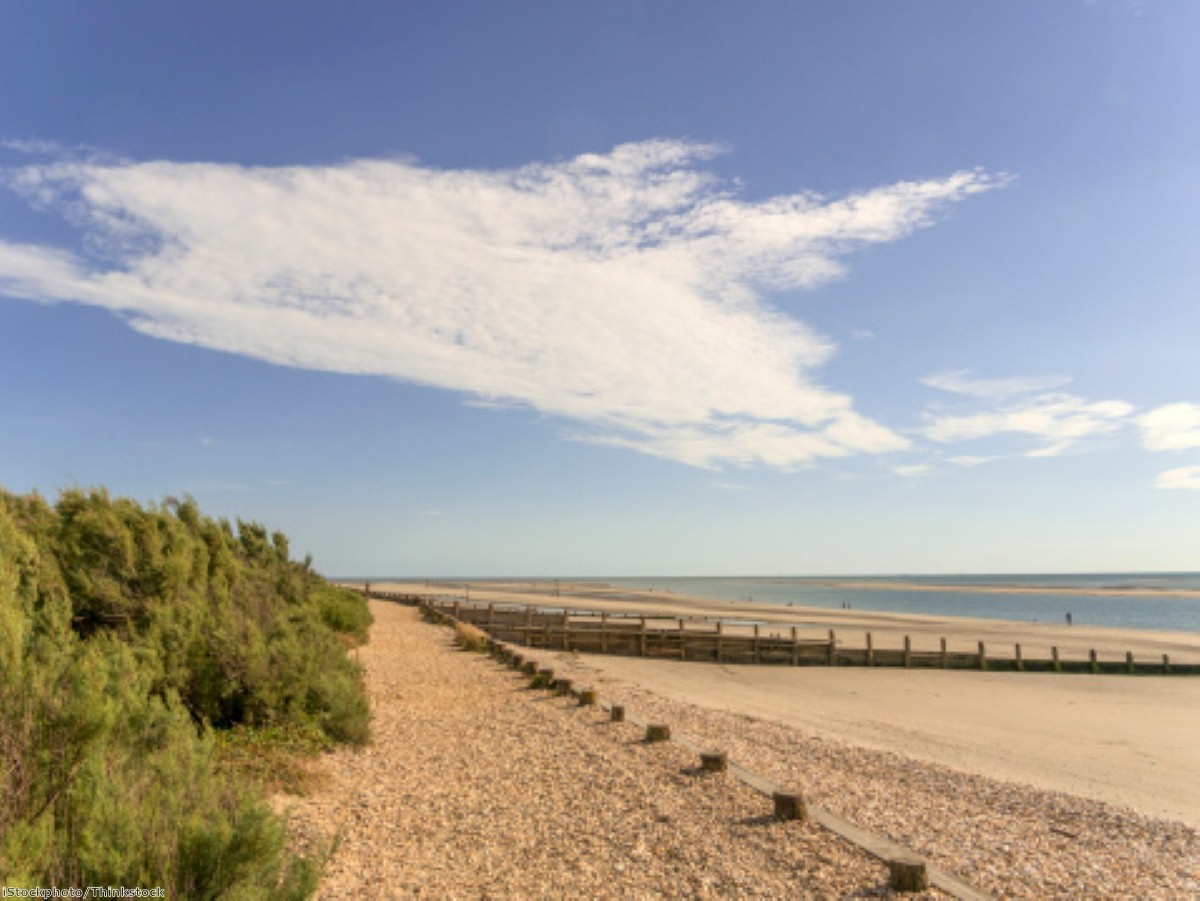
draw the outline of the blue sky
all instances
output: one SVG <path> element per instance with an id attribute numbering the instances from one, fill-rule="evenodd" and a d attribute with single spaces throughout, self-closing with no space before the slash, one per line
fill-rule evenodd
<path id="1" fill-rule="evenodd" d="M 1200 570 L 1200 6 L 1191 2 L 633 3 L 13 3 L 0 8 L 0 485 L 14 491 L 98 485 L 148 501 L 191 492 L 209 512 L 280 527 L 328 573 L 495 576 Z"/>

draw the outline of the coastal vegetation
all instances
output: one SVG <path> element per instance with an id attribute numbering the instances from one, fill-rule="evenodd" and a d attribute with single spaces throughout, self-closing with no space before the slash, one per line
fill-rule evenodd
<path id="1" fill-rule="evenodd" d="M 337 743 L 366 743 L 370 713 L 359 668 L 346 651 L 365 641 L 371 620 L 363 597 L 325 582 L 306 561 L 292 561 L 286 536 L 255 523 L 208 518 L 190 497 L 149 506 L 94 490 L 71 489 L 51 504 L 38 495 L 18 496 L 0 490 L 0 883 L 15 886 L 112 885 L 162 887 L 172 897 L 306 897 L 315 887 L 319 861 L 292 855 L 286 848 L 286 824 L 266 806 L 262 764 Z"/>

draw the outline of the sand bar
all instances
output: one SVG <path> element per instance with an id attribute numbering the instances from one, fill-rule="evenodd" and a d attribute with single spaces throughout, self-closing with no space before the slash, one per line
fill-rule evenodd
<path id="1" fill-rule="evenodd" d="M 1100 597 L 1124 596 L 1133 597 L 1158 597 L 1200 598 L 1200 589 L 1157 588 L 1134 586 L 1101 586 L 1079 587 L 1039 585 L 952 584 L 911 581 L 860 581 L 839 579 L 814 582 L 824 587 L 841 588 L 855 590 L 958 592 L 994 594 L 1095 596 Z"/>

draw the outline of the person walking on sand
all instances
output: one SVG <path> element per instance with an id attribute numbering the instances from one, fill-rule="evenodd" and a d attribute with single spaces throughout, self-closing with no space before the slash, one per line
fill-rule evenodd
<path id="1" fill-rule="evenodd" d="M 1071 627 L 1072 624 L 1072 613 L 1068 611 L 1066 614 L 1066 624 Z"/>

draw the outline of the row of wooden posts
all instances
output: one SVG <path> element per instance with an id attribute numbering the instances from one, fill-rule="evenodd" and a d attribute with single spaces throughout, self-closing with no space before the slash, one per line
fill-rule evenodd
<path id="1" fill-rule="evenodd" d="M 785 634 L 763 631 L 759 623 L 753 624 L 750 634 L 726 632 L 724 622 L 689 623 L 686 619 L 578 610 L 551 610 L 525 605 L 456 601 L 371 591 L 372 596 L 414 604 L 424 604 L 487 632 L 492 638 L 534 648 L 725 663 L 963 669 L 1009 671 L 1177 675 L 1200 675 L 1200 665 L 1172 663 L 1167 653 L 1158 660 L 1136 660 L 1130 651 L 1121 659 L 1101 660 L 1094 649 L 1086 659 L 1065 659 L 1054 646 L 1050 658 L 1028 658 L 1016 643 L 1011 656 L 990 654 L 984 642 L 978 642 L 976 652 L 950 651 L 943 637 L 937 650 L 914 650 L 910 636 L 904 636 L 902 648 L 876 648 L 871 631 L 865 633 L 864 647 L 850 647 L 840 643 L 833 628 L 824 639 L 802 638 L 794 626 Z"/>
<path id="2" fill-rule="evenodd" d="M 594 688 L 577 686 L 571 679 L 558 675 L 511 645 L 492 637 L 487 640 L 487 650 L 492 656 L 522 673 L 532 689 L 542 689 L 576 699 L 579 706 L 607 708 L 610 722 L 618 723 L 631 722 L 644 728 L 643 740 L 648 744 L 673 741 L 696 752 L 699 758 L 699 771 L 706 773 L 728 773 L 730 769 L 728 752 L 700 749 L 687 740 L 672 734 L 669 724 L 657 722 L 642 722 L 628 715 L 624 705 L 603 703 Z M 925 891 L 933 884 L 952 890 L 951 894 L 967 898 L 984 897 L 973 890 L 955 891 L 964 887 L 951 877 L 931 867 L 913 853 L 870 835 L 864 844 L 862 831 L 855 829 L 851 840 L 884 861 L 889 867 L 889 884 L 894 891 Z M 800 790 L 779 788 L 741 769 L 739 778 L 771 797 L 775 819 L 786 821 L 815 821 L 828 826 L 831 815 L 807 804 Z M 450 625 L 461 623 L 472 625 L 469 620 L 458 618 L 465 608 L 452 609 L 428 599 L 415 599 L 428 619 Z"/>

